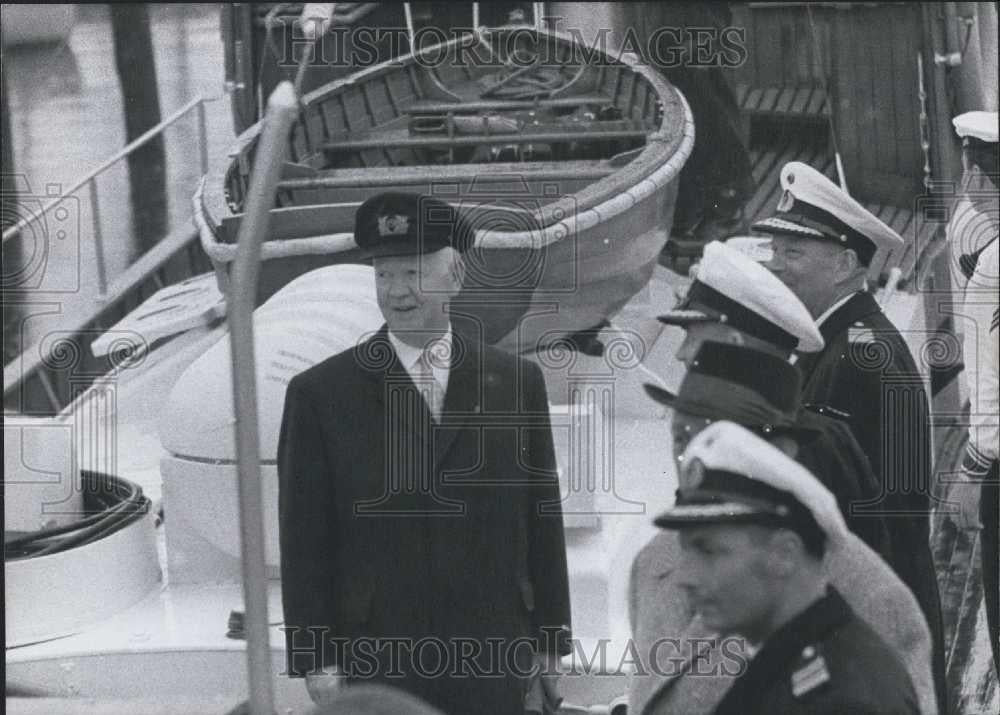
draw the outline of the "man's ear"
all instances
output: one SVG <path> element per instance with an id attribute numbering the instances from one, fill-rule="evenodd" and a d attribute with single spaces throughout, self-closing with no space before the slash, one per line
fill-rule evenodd
<path id="1" fill-rule="evenodd" d="M 854 278 L 859 270 L 864 269 L 855 250 L 851 249 L 845 249 L 840 251 L 835 262 L 835 274 L 837 283 L 841 283 Z"/>
<path id="2" fill-rule="evenodd" d="M 771 536 L 768 553 L 767 568 L 770 574 L 776 577 L 786 578 L 792 574 L 798 567 L 801 555 L 804 550 L 804 544 L 799 535 L 789 529 L 778 529 Z"/>

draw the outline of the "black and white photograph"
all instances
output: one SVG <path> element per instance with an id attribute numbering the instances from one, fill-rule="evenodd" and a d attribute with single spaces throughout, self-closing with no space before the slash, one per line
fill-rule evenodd
<path id="1" fill-rule="evenodd" d="M 1000 354 L 1000 153 L 997 2 L 396 2 L 390 3 L 11 3 L 0 6 L 2 296 L 5 712 L 24 715 L 988 715 L 1000 712 Z"/>

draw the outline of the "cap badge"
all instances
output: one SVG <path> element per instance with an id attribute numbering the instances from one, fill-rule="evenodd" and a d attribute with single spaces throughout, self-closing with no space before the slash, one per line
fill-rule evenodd
<path id="1" fill-rule="evenodd" d="M 405 215 L 398 215 L 382 216 L 378 218 L 378 231 L 380 236 L 401 235 L 406 235 L 409 230 L 409 218 Z"/>
<path id="2" fill-rule="evenodd" d="M 794 197 L 789 190 L 785 190 L 782 195 L 776 208 L 777 211 L 782 212 L 786 212 L 790 211 L 794 204 Z"/>

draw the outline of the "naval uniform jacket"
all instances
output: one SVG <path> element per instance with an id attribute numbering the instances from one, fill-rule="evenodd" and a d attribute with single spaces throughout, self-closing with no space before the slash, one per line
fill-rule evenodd
<path id="1" fill-rule="evenodd" d="M 825 595 L 776 631 L 767 639 L 716 709 L 716 715 L 798 715 L 911 715 L 919 712 L 913 686 L 899 661 L 882 639 L 858 617 L 835 589 L 830 588 Z"/>
<path id="2" fill-rule="evenodd" d="M 315 668 L 337 665 L 352 680 L 382 681 L 403 688 L 450 713 L 522 714 L 527 672 L 536 644 L 539 652 L 568 653 L 570 613 L 564 534 L 544 378 L 537 366 L 454 333 L 451 366 L 440 423 L 436 422 L 392 348 L 385 325 L 372 338 L 293 377 L 287 391 L 278 451 L 281 566 L 289 675 L 300 678 Z"/>
<path id="3" fill-rule="evenodd" d="M 936 643 L 941 644 L 943 639 L 937 579 L 929 544 L 930 502 L 932 467 L 929 405 L 921 376 L 902 336 L 881 310 L 871 294 L 858 291 L 819 326 L 826 347 L 814 355 L 800 354 L 798 362 L 803 375 L 803 403 L 815 409 L 831 408 L 847 414 L 848 422 L 884 489 L 884 501 L 869 505 L 857 505 L 856 511 L 872 513 L 896 512 L 884 515 L 891 543 L 890 564 L 915 594 L 927 618 Z"/>
<path id="4" fill-rule="evenodd" d="M 691 609 L 686 591 L 676 581 L 676 568 L 681 556 L 678 534 L 674 531 L 661 531 L 646 544 L 632 563 L 629 586 L 629 611 L 635 669 L 629 684 L 629 713 L 636 715 L 710 715 L 732 685 L 748 657 L 741 638 L 721 637 L 706 627 Z M 931 637 L 915 596 L 882 559 L 855 534 L 849 533 L 837 549 L 828 549 L 823 564 L 825 577 L 863 621 L 871 626 L 903 664 L 916 691 L 921 715 L 936 715 L 938 710 L 931 668 Z"/>

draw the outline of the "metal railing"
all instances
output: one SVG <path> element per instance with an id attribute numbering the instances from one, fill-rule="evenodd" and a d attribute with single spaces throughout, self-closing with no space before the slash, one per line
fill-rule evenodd
<path id="1" fill-rule="evenodd" d="M 119 276 L 109 288 L 97 185 L 100 176 L 194 111 L 197 116 L 197 130 L 201 175 L 208 173 L 209 163 L 206 104 L 223 99 L 226 95 L 207 97 L 199 95 L 127 145 L 60 194 L 44 203 L 40 209 L 21 219 L 3 231 L 2 242 L 5 246 L 27 228 L 41 221 L 66 198 L 87 186 L 90 200 L 99 294 L 97 304 L 85 315 L 62 328 L 79 340 L 111 326 L 150 295 L 170 282 L 167 267 L 178 255 L 187 254 L 188 262 L 178 280 L 194 275 L 208 259 L 199 255 L 198 233 L 190 220 L 164 237 Z M 54 383 L 54 375 L 59 371 L 51 366 L 60 363 L 52 358 L 55 351 L 66 350 L 64 341 L 55 341 L 45 347 L 38 345 L 22 346 L 20 354 L 4 366 L 4 388 L 5 402 L 34 413 L 42 411 L 39 402 L 47 404 L 46 412 L 57 415 L 72 399 L 76 389 L 68 391 Z M 85 355 L 84 345 L 77 354 Z M 28 393 L 41 396 L 38 400 Z"/>
<path id="2" fill-rule="evenodd" d="M 147 131 L 75 183 L 72 187 L 46 202 L 39 211 L 24 217 L 3 231 L 1 240 L 4 245 L 17 236 L 26 228 L 40 221 L 66 198 L 87 186 L 89 195 L 97 264 L 97 276 L 100 297 L 105 297 L 107 290 L 107 270 L 100 217 L 100 207 L 97 189 L 97 178 L 102 174 L 163 133 L 168 128 L 186 116 L 193 110 L 197 110 L 198 135 L 201 175 L 207 174 L 209 161 L 207 142 L 207 127 L 205 103 L 221 100 L 225 95 L 210 97 L 199 96 Z"/>

